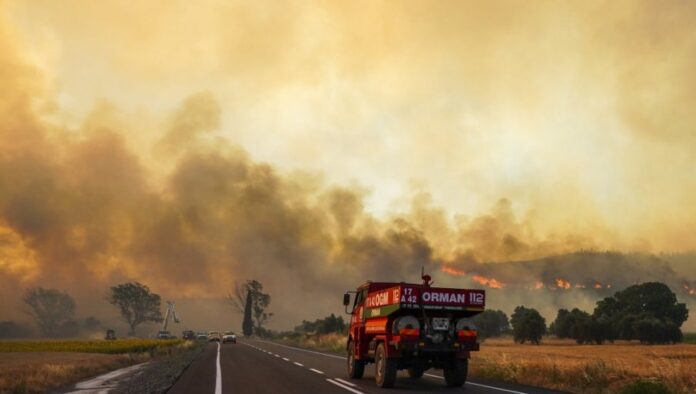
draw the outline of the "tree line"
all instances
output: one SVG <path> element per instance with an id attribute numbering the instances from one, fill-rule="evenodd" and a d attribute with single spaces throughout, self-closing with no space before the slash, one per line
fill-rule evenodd
<path id="1" fill-rule="evenodd" d="M 480 338 L 496 337 L 511 333 L 516 342 L 539 344 L 544 335 L 550 334 L 560 338 L 574 339 L 580 344 L 612 342 L 616 340 L 635 340 L 648 344 L 677 343 L 683 340 L 681 326 L 688 318 L 688 310 L 684 303 L 679 303 L 674 292 L 665 284 L 657 282 L 648 282 L 631 286 L 599 301 L 591 314 L 577 308 L 559 310 L 555 319 L 547 329 L 545 318 L 535 309 L 522 306 L 516 307 L 510 318 L 501 310 L 487 310 L 473 317 Z"/>

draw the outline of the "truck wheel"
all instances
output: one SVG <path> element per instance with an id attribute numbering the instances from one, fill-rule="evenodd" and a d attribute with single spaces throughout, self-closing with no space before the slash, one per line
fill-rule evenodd
<path id="1" fill-rule="evenodd" d="M 348 374 L 349 378 L 354 379 L 361 379 L 363 375 L 365 365 L 363 361 L 355 359 L 355 352 L 354 347 L 351 342 L 348 347 L 349 348 L 348 352 L 347 363 Z"/>
<path id="2" fill-rule="evenodd" d="M 454 359 L 448 366 L 444 368 L 444 376 L 446 383 L 447 387 L 460 387 L 466 382 L 468 371 L 468 359 Z"/>
<path id="3" fill-rule="evenodd" d="M 396 378 L 397 370 L 397 360 L 387 358 L 386 351 L 383 343 L 381 343 L 377 346 L 375 358 L 375 379 L 378 386 L 382 388 L 388 388 L 393 387 Z"/>
<path id="4" fill-rule="evenodd" d="M 410 368 L 408 368 L 408 373 L 409 377 L 413 379 L 417 379 L 422 377 L 424 373 L 424 369 L 420 366 L 414 366 Z"/>

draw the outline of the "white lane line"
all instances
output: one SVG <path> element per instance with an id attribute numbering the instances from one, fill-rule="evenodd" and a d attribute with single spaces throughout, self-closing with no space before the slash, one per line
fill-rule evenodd
<path id="1" fill-rule="evenodd" d="M 304 365 L 298 362 L 293 362 L 294 364 L 298 366 L 303 367 Z"/>
<path id="2" fill-rule="evenodd" d="M 274 354 L 275 357 L 280 358 L 281 356 L 277 354 Z"/>
<path id="3" fill-rule="evenodd" d="M 291 361 L 287 358 L 283 357 L 282 359 L 285 361 L 289 361 L 287 362 Z"/>
<path id="4" fill-rule="evenodd" d="M 340 356 L 314 351 L 309 350 L 280 344 L 272 342 L 259 340 L 259 342 L 270 344 L 290 349 L 321 355 L 327 357 L 335 358 L 343 360 L 345 360 L 345 356 Z"/>
<path id="5" fill-rule="evenodd" d="M 349 382 L 339 378 L 334 378 L 334 380 L 335 380 L 342 383 L 353 387 L 357 387 L 357 385 L 351 382 Z"/>
<path id="6" fill-rule="evenodd" d="M 318 374 L 324 374 L 324 372 L 313 368 L 310 368 L 309 370 L 314 372 Z"/>
<path id="7" fill-rule="evenodd" d="M 327 381 L 328 382 L 347 390 L 356 394 L 364 394 L 364 393 L 358 390 L 354 389 L 350 387 L 340 383 L 334 380 L 328 379 L 326 379 Z"/>
<path id="8" fill-rule="evenodd" d="M 482 387 L 510 393 L 517 394 L 527 394 L 527 393 L 519 391 L 512 390 L 500 388 L 498 387 L 486 385 L 478 383 L 468 382 L 468 380 L 465 384 L 469 385 Z M 424 375 L 435 378 L 439 379 L 443 379 L 445 378 L 437 375 L 436 375 L 425 373 Z"/>
<path id="9" fill-rule="evenodd" d="M 216 368 L 216 379 L 215 394 L 222 394 L 221 372 L 220 355 L 220 344 L 218 341 Z"/>

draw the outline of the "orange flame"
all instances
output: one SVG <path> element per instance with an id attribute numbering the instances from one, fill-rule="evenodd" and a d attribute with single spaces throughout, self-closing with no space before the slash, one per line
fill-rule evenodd
<path id="1" fill-rule="evenodd" d="M 559 278 L 555 281 L 557 288 L 570 289 L 571 287 L 571 283 L 563 279 Z"/>
<path id="2" fill-rule="evenodd" d="M 463 276 L 467 274 L 464 271 L 456 269 L 456 268 L 446 266 L 442 266 L 441 269 L 442 272 L 455 276 Z"/>
<path id="3" fill-rule="evenodd" d="M 596 282 L 594 286 L 595 289 L 601 289 L 603 288 L 601 283 L 600 282 Z"/>
<path id="4" fill-rule="evenodd" d="M 544 288 L 544 283 L 539 281 L 537 281 L 534 286 L 534 289 L 538 290 Z"/>
<path id="5" fill-rule="evenodd" d="M 497 289 L 501 289 L 506 285 L 501 282 L 493 278 L 487 278 L 479 275 L 475 275 L 472 279 L 480 284 L 485 285 L 491 288 Z"/>

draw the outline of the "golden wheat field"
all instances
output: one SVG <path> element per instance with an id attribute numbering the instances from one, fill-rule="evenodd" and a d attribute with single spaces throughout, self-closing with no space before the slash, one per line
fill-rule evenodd
<path id="1" fill-rule="evenodd" d="M 480 352 L 473 354 L 470 366 L 471 376 L 509 381 L 530 385 L 579 393 L 592 392 L 616 392 L 622 387 L 637 380 L 654 380 L 661 381 L 673 391 L 679 393 L 696 393 L 696 345 L 685 344 L 673 345 L 643 345 L 627 342 L 599 345 L 577 345 L 572 341 L 547 339 L 540 346 L 515 344 L 510 338 L 486 340 L 482 345 Z"/>

